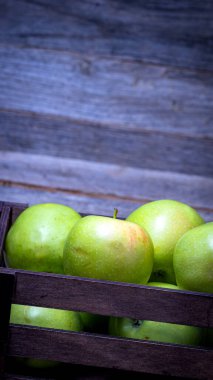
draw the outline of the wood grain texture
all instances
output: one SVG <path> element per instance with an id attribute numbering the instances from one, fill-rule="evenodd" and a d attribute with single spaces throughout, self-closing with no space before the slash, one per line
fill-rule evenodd
<path id="1" fill-rule="evenodd" d="M 98 0 L 89 0 L 83 3 L 76 0 L 71 2 L 64 0 L 59 2 L 55 0 L 29 1 L 20 1 L 10 0 L 0 0 L 1 13 L 0 32 L 0 43 L 8 45 L 18 45 L 24 47 L 34 47 L 72 51 L 82 53 L 109 56 L 118 56 L 126 58 L 135 59 L 153 63 L 209 70 L 213 70 L 212 47 L 212 37 L 213 29 L 212 22 L 213 6 L 211 0 L 183 0 L 145 1 L 135 0 L 130 2 L 119 0 L 114 1 Z"/>
<path id="2" fill-rule="evenodd" d="M 0 209 L 0 265 L 2 265 L 2 262 L 3 258 L 2 253 L 4 242 L 4 237 L 7 232 L 8 229 L 10 224 L 10 207 L 5 206 L 4 207 L 3 202 L 1 202 Z"/>
<path id="3" fill-rule="evenodd" d="M 109 200 L 110 198 L 115 201 L 127 201 L 139 203 L 144 203 L 145 200 L 166 199 L 175 199 L 189 204 L 197 208 L 204 208 L 213 210 L 213 179 L 200 176 L 179 174 L 175 173 L 133 168 L 131 167 L 80 160 L 69 159 L 58 157 L 51 157 L 46 155 L 24 154 L 20 152 L 0 151 L 0 184 L 22 185 L 42 189 L 45 191 L 60 191 L 68 193 L 77 194 L 95 198 L 101 197 Z"/>
<path id="4" fill-rule="evenodd" d="M 178 376 L 208 380 L 212 380 L 213 360 L 213 351 L 200 348 L 195 348 L 184 346 L 164 344 L 127 339 L 117 338 L 91 334 L 69 332 L 20 326 L 11 326 L 8 354 L 34 357 L 42 357 L 46 359 L 52 359 L 84 365 L 93 365 L 99 367 L 103 367 L 130 370 L 156 374 Z"/>
<path id="5" fill-rule="evenodd" d="M 19 304 L 72 310 L 87 311 L 91 313 L 109 316 L 124 317 L 128 317 L 136 319 L 153 320 L 184 324 L 190 324 L 202 327 L 208 327 L 213 326 L 213 297 L 211 294 L 186 291 L 177 291 L 169 289 L 163 289 L 139 285 L 98 280 L 67 276 L 62 276 L 51 274 L 33 273 L 26 271 L 1 268 L 0 273 L 15 273 L 16 279 L 16 290 L 13 296 L 12 302 Z"/>
<path id="6" fill-rule="evenodd" d="M 2 250 L 3 246 L 3 242 L 2 238 L 7 230 L 11 222 L 13 223 L 18 216 L 28 205 L 27 203 L 20 203 L 4 201 L 0 201 L 0 253 Z"/>
<path id="7" fill-rule="evenodd" d="M 118 208 L 120 217 L 126 218 L 131 212 L 142 204 L 146 203 L 148 201 L 143 199 L 135 201 L 130 199 L 124 199 L 117 197 L 92 195 L 84 193 L 68 191 L 64 191 L 57 189 L 53 189 L 42 187 L 32 186 L 8 183 L 0 183 L 0 199 L 4 201 L 8 201 L 8 199 L 15 202 L 19 201 L 24 203 L 35 204 L 49 202 L 53 202 L 65 204 L 71 206 L 79 212 L 103 215 L 113 215 L 114 208 Z M 213 213 L 211 208 L 196 208 L 206 222 L 213 221 Z"/>
<path id="8" fill-rule="evenodd" d="M 91 196 L 85 194 L 81 194 L 69 192 L 65 192 L 58 190 L 52 190 L 52 191 L 42 188 L 30 188 L 29 186 L 11 185 L 6 183 L 0 186 L 0 196 L 1 200 L 6 201 L 10 200 L 15 202 L 17 201 L 26 203 L 26 201 L 30 204 L 34 204 L 48 202 L 54 202 L 59 203 L 66 204 L 72 207 L 78 211 L 78 212 L 105 215 L 109 214 L 113 215 L 114 208 L 119 208 L 119 217 L 126 217 L 135 208 L 141 204 L 141 202 L 133 202 L 130 200 L 115 199 L 103 197 Z M 207 218 L 212 216 L 212 212 L 208 210 L 207 211 L 203 210 Z"/>
<path id="9" fill-rule="evenodd" d="M 180 133 L 190 136 L 195 133 L 199 136 L 204 137 L 212 136 L 211 124 L 213 115 L 213 97 L 212 93 L 213 77 L 211 73 L 176 69 L 163 66 L 152 66 L 136 61 L 123 61 L 113 57 L 103 58 L 78 55 L 72 53 L 38 49 L 19 48 L 4 46 L 0 46 L 0 83 L 1 87 L 0 100 L 0 109 L 8 109 L 19 110 L 51 115 L 58 115 L 71 118 L 70 123 L 81 122 L 88 128 L 94 123 L 113 129 L 160 131 Z"/>
<path id="10" fill-rule="evenodd" d="M 184 173 L 211 177 L 213 172 L 213 161 L 212 138 L 208 138 L 195 136 L 187 136 L 140 130 L 124 130 L 111 127 L 102 127 L 97 124 L 87 125 L 61 118 L 57 119 L 36 114 L 27 114 L 12 112 L 0 112 L 0 150 L 5 151 L 19 151 L 19 152 L 54 156 L 68 158 L 102 162 L 138 168 Z"/>

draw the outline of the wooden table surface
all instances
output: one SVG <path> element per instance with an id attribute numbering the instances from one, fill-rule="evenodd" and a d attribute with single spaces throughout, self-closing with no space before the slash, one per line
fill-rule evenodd
<path id="1" fill-rule="evenodd" d="M 125 216 L 141 204 L 151 200 L 167 198 L 180 200 L 196 207 L 206 221 L 213 220 L 213 56 L 213 2 L 209 0 L 160 0 L 144 1 L 104 0 L 70 1 L 42 0 L 38 1 L 14 0 L 0 0 L 0 200 L 34 203 L 47 202 L 67 203 L 80 212 L 112 215 L 114 206 L 119 209 L 119 216 Z"/>

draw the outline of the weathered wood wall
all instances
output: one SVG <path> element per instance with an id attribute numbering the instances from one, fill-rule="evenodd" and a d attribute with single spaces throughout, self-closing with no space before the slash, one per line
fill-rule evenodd
<path id="1" fill-rule="evenodd" d="M 213 2 L 209 0 L 158 0 L 144 1 L 104 0 L 70 1 L 42 0 L 38 1 L 10 0 L 0 0 L 0 200 L 35 203 L 49 201 L 68 203 L 79 211 L 112 214 L 114 207 L 118 207 L 120 216 L 126 215 L 140 204 L 153 199 L 171 198 L 186 202 L 197 208 L 206 220 L 213 220 L 213 128 Z"/>

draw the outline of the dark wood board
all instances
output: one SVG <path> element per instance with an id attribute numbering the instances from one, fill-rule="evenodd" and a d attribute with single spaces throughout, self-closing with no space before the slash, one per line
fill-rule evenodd
<path id="1" fill-rule="evenodd" d="M 71 51 L 93 55 L 106 56 L 117 56 L 159 64 L 209 70 L 213 70 L 212 43 L 213 26 L 212 25 L 213 5 L 211 0 L 183 0 L 145 1 L 141 0 L 127 1 L 118 0 L 114 1 L 98 0 L 89 0 L 85 2 L 63 0 L 59 2 L 54 0 L 30 1 L 0 0 L 0 7 L 0 43 L 7 46 L 14 45 L 24 47 L 34 47 L 64 51 Z"/>
<path id="2" fill-rule="evenodd" d="M 4 237 L 6 234 L 10 224 L 10 216 L 11 210 L 9 206 L 7 207 L 5 207 L 3 202 L 1 202 L 0 209 L 0 265 L 2 264 L 2 260 L 3 260 L 2 254 L 4 242 Z"/>
<path id="3" fill-rule="evenodd" d="M 0 379 L 4 372 L 5 366 L 5 358 L 7 350 L 8 336 L 8 331 L 10 315 L 11 303 L 12 295 L 13 293 L 15 276 L 13 274 L 7 273 L 2 273 L 0 277 L 0 311 L 1 309 L 0 318 L 0 324 L 1 328 L 0 329 Z"/>
<path id="4" fill-rule="evenodd" d="M 130 339 L 117 338 L 92 334 L 68 332 L 56 330 L 43 329 L 39 329 L 35 327 L 13 326 L 11 324 L 8 355 L 28 356 L 36 358 L 54 359 L 64 362 L 70 362 L 75 364 L 90 365 L 94 366 L 128 370 L 173 376 L 188 377 L 206 380 L 212 380 L 213 360 L 213 351 L 194 347 L 148 342 Z"/>
<path id="5" fill-rule="evenodd" d="M 4 380 L 60 380 L 63 378 L 63 380 L 70 380 L 70 375 L 73 380 L 139 380 L 171 380 L 171 377 L 165 375 L 161 375 L 137 372 L 133 371 L 129 371 L 106 368 L 97 367 L 91 366 L 76 365 L 65 363 L 60 363 L 60 367 L 55 367 L 54 370 L 43 371 L 41 370 L 36 371 L 31 369 L 22 368 L 15 366 L 14 358 L 8 357 L 9 365 L 7 372 L 4 376 Z M 182 380 L 182 378 L 180 377 L 173 376 L 173 380 Z M 183 379 L 187 380 L 186 378 Z"/>
<path id="6" fill-rule="evenodd" d="M 208 327 L 213 326 L 213 296 L 207 293 L 203 293 L 184 291 L 177 291 L 169 289 L 163 289 L 139 285 L 97 280 L 43 273 L 33 273 L 26 271 L 8 269 L 2 268 L 0 273 L 15 273 L 16 279 L 16 287 L 12 301 L 13 303 L 38 306 L 72 310 L 87 311 L 91 313 L 109 316 L 131 317 L 137 319 L 153 320 L 184 324 L 190 324 L 202 327 Z"/>

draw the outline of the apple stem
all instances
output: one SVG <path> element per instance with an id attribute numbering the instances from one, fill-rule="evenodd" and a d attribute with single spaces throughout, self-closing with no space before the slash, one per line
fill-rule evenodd
<path id="1" fill-rule="evenodd" d="M 114 208 L 113 218 L 116 219 L 117 218 L 118 210 L 117 208 Z"/>

